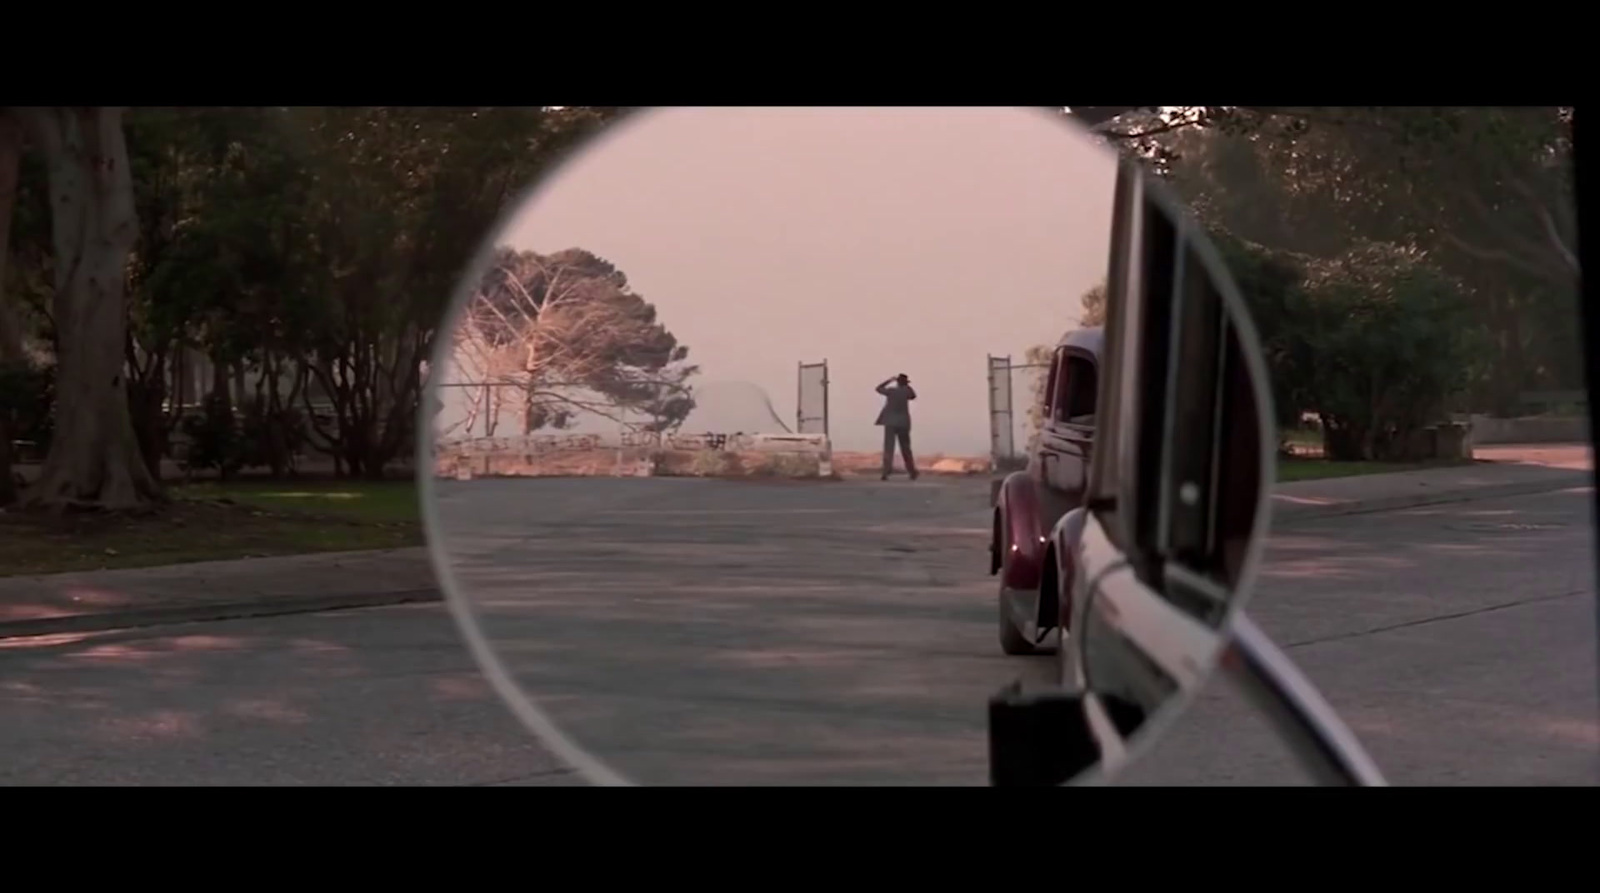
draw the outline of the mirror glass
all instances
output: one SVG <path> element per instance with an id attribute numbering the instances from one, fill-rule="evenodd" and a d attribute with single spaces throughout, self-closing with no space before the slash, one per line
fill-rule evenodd
<path id="1" fill-rule="evenodd" d="M 721 108 L 642 111 L 612 127 L 534 188 L 488 240 L 461 288 L 428 372 L 434 419 L 421 444 L 428 529 L 437 570 L 478 659 L 521 717 L 590 780 L 650 784 L 987 784 L 989 775 L 986 703 L 1006 683 L 1095 690 L 1084 712 L 1145 723 L 1215 664 L 1216 631 L 1245 592 L 1263 520 L 1261 456 L 1236 447 L 1261 433 L 1238 419 L 1239 394 L 1259 398 L 1248 331 L 1208 247 L 1105 146 L 1055 113 L 1024 109 Z"/>

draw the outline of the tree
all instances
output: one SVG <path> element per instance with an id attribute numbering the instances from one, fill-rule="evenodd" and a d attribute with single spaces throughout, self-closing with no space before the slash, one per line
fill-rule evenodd
<path id="1" fill-rule="evenodd" d="M 1304 316 L 1298 322 L 1298 336 L 1309 341 L 1306 352 L 1316 354 L 1308 390 L 1323 427 L 1325 455 L 1332 459 L 1413 459 L 1413 434 L 1441 417 L 1450 397 L 1466 385 L 1478 346 L 1460 284 L 1433 267 L 1421 251 L 1387 244 L 1365 243 L 1335 260 L 1309 263 Z"/>
<path id="2" fill-rule="evenodd" d="M 610 109 L 375 108 L 319 109 L 254 109 L 165 110 L 137 119 L 151 139 L 151 167 L 172 187 L 165 199 L 153 180 L 140 194 L 172 216 L 166 227 L 151 223 L 153 252 L 140 251 L 139 277 L 153 346 L 164 329 L 211 358 L 213 393 L 237 392 L 243 450 L 280 473 L 290 467 L 297 441 L 333 457 L 337 472 L 379 477 L 390 462 L 407 453 L 415 431 L 426 358 L 457 278 L 505 207 L 561 151 L 615 115 Z"/>
<path id="3" fill-rule="evenodd" d="M 1081 299 L 1081 312 L 1079 322 L 1079 327 L 1097 327 L 1105 325 L 1106 315 L 1106 300 L 1105 285 L 1103 281 L 1084 293 Z"/>
<path id="4" fill-rule="evenodd" d="M 688 351 L 657 318 L 656 308 L 630 289 L 626 276 L 612 264 L 577 247 L 547 255 L 501 246 L 494 254 L 455 332 L 457 360 L 464 372 L 483 381 L 491 405 L 497 403 L 496 392 L 514 391 L 521 398 L 524 434 L 546 427 L 567 428 L 581 412 L 618 420 L 625 411 L 646 415 L 649 430 L 669 430 L 684 420 L 695 404 L 686 383 L 698 368 L 686 363 Z"/>
<path id="5" fill-rule="evenodd" d="M 161 497 L 160 485 L 143 461 L 128 410 L 124 355 L 127 326 L 126 267 L 138 229 L 120 107 L 17 109 L 46 163 L 55 266 L 52 314 L 57 343 L 57 383 L 56 430 L 39 479 L 21 495 L 24 506 L 135 509 Z"/>
<path id="6" fill-rule="evenodd" d="M 1451 398 L 1465 388 L 1482 353 L 1478 330 L 1470 324 L 1471 306 L 1460 283 L 1442 272 L 1420 250 L 1383 243 L 1363 243 L 1331 260 L 1266 248 L 1220 231 L 1212 235 L 1236 280 L 1258 330 L 1281 431 L 1298 426 L 1302 412 L 1314 412 L 1322 422 L 1325 455 L 1332 459 L 1413 459 L 1416 432 L 1439 420 Z"/>
<path id="7" fill-rule="evenodd" d="M 54 403 L 54 333 L 49 312 L 53 266 L 51 262 L 50 206 L 44 185 L 44 168 L 35 152 L 29 151 L 27 129 L 21 115 L 0 108 L 0 201 L 0 272 L 0 430 L 0 502 L 3 506 L 20 498 L 20 476 L 14 473 L 12 446 L 17 441 L 27 442 L 35 449 L 49 449 Z"/>
<path id="8" fill-rule="evenodd" d="M 23 143 L 21 122 L 6 109 L 0 109 L 0 399 L 0 455 L 0 507 L 16 502 L 18 494 L 13 475 L 11 407 L 21 395 L 20 379 L 25 362 L 20 316 L 12 307 L 5 287 L 9 254 L 11 220 L 16 199 Z"/>
<path id="9" fill-rule="evenodd" d="M 648 396 L 638 405 L 638 410 L 648 420 L 637 425 L 638 429 L 653 434 L 669 433 L 678 430 L 696 405 L 694 391 L 687 383 L 689 378 L 697 372 L 696 367 L 680 365 L 667 372 L 659 383 L 648 388 Z"/>
<path id="10" fill-rule="evenodd" d="M 13 126 L 20 123 L 32 151 L 20 152 L 20 187 L 0 207 L 13 232 L 0 269 L 0 312 L 22 308 L 23 331 L 49 348 L 61 379 L 60 434 L 31 504 L 127 507 L 156 497 L 159 463 L 180 408 L 174 389 L 186 385 L 186 351 L 199 351 L 211 360 L 210 394 L 229 405 L 213 407 L 219 423 L 242 410 L 240 450 L 281 472 L 292 455 L 302 407 L 318 435 L 309 444 L 334 456 L 338 469 L 375 476 L 409 448 L 432 334 L 459 276 L 500 213 L 549 162 L 623 110 L 582 107 L 288 109 L 278 108 L 138 109 L 128 114 L 124 136 L 121 109 L 11 110 L 0 116 L 0 186 L 17 166 Z M 0 319 L 0 352 L 16 354 L 10 314 Z M 143 458 L 144 475 L 126 469 L 124 460 Z M 122 409 L 112 409 L 113 391 L 124 394 Z"/>
<path id="11" fill-rule="evenodd" d="M 1054 346 L 1045 344 L 1030 346 L 1024 353 L 1024 361 L 1035 372 L 1028 405 L 1025 414 L 1028 434 L 1026 444 L 1026 452 L 1032 453 L 1042 432 L 1044 421 L 1044 408 L 1048 395 L 1049 367 L 1053 360 Z"/>
<path id="12" fill-rule="evenodd" d="M 313 312 L 302 351 L 317 390 L 330 405 L 331 426 L 316 421 L 309 391 L 302 398 L 318 442 L 352 473 L 375 476 L 413 440 L 423 379 L 422 370 L 450 295 L 483 237 L 522 189 L 566 148 L 615 115 L 616 109 L 540 108 L 365 109 L 294 110 L 300 122 L 294 131 L 309 134 L 309 205 L 300 216 L 311 233 L 298 271 Z"/>
<path id="13" fill-rule="evenodd" d="M 1411 236 L 1436 238 L 1478 259 L 1511 265 L 1563 288 L 1571 288 L 1577 270 L 1575 209 L 1571 181 L 1571 107 L 1090 107 L 1067 112 L 1109 139 L 1170 160 L 1180 152 L 1170 137 L 1186 130 L 1205 129 L 1241 136 L 1253 143 L 1300 190 L 1318 191 L 1354 212 L 1351 219 L 1410 231 Z M 1396 233 L 1368 232 L 1365 236 L 1394 239 Z"/>
<path id="14" fill-rule="evenodd" d="M 1024 362 L 1038 371 L 1034 379 L 1026 415 L 1029 434 L 1027 447 L 1031 451 L 1042 429 L 1044 420 L 1043 415 L 1049 381 L 1048 368 L 1053 359 L 1055 348 L 1054 344 L 1040 344 L 1029 347 L 1024 354 Z M 1105 322 L 1105 283 L 1101 282 L 1088 290 L 1080 298 L 1081 310 L 1076 328 L 1086 328 L 1103 326 Z"/>
<path id="15" fill-rule="evenodd" d="M 129 321 L 126 349 L 130 411 L 144 457 L 153 475 L 160 475 L 161 460 L 168 454 L 169 434 L 180 424 L 187 369 L 183 361 L 190 350 L 199 349 L 214 363 L 209 395 L 223 402 L 213 409 L 212 428 L 231 417 L 232 407 L 228 373 L 238 365 L 232 359 L 243 352 L 242 342 L 260 337 L 256 331 L 225 330 L 239 311 L 238 277 L 224 274 L 236 259 L 213 236 L 219 221 L 234 210 L 226 200 L 218 200 L 217 183 L 237 171 L 239 145 L 255 136 L 241 130 L 240 121 L 254 110 L 229 109 L 140 108 L 128 113 L 127 133 L 139 230 L 128 271 Z"/>
<path id="16" fill-rule="evenodd" d="M 1216 227 L 1210 235 L 1236 283 L 1256 329 L 1271 388 L 1280 432 L 1300 427 L 1302 413 L 1313 408 L 1316 402 L 1312 382 L 1320 359 L 1304 320 L 1308 309 L 1304 288 L 1310 256 L 1284 251 L 1275 251 Z"/>
<path id="17" fill-rule="evenodd" d="M 1515 409 L 1521 390 L 1581 387 L 1581 349 L 1571 324 L 1577 269 L 1570 247 L 1575 236 L 1570 173 L 1570 108 L 1409 108 L 1233 109 L 1210 115 L 1207 124 L 1160 135 L 1177 160 L 1168 177 L 1203 220 L 1270 248 L 1332 259 L 1365 239 L 1414 246 L 1426 251 L 1432 264 L 1464 283 L 1473 312 L 1463 323 L 1491 335 L 1485 346 L 1493 363 L 1479 365 L 1467 405 L 1504 413 Z"/>

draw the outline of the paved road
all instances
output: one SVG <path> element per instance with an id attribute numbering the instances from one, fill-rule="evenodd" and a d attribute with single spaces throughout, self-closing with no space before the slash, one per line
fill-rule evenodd
<path id="1" fill-rule="evenodd" d="M 662 515 L 681 494 L 630 489 L 628 497 L 546 493 L 471 497 L 471 487 L 445 492 L 445 513 L 462 569 L 513 665 L 581 739 L 642 782 L 982 783 L 984 697 L 1016 674 L 1047 676 L 1049 659 L 1004 659 L 995 647 L 991 582 L 981 564 L 982 491 L 925 482 L 785 489 L 785 516 L 762 512 L 767 485 L 734 485 L 717 515 Z M 440 607 L 419 606 L 159 628 L 73 639 L 0 642 L 0 784 L 576 784 L 512 719 L 480 680 Z M 1591 542 L 1584 494 L 1567 492 L 1305 523 L 1276 537 L 1253 613 L 1284 643 L 1363 736 L 1397 784 L 1593 784 L 1600 781 Z M 1293 784 L 1305 781 L 1269 733 L 1219 685 L 1125 779 L 1130 784 Z M 774 588 L 755 562 L 784 568 L 792 582 Z M 783 549 L 769 533 L 779 524 L 808 546 Z M 869 508 L 844 512 L 835 500 L 871 492 Z M 536 578 L 516 563 L 547 565 L 558 556 L 565 564 Z M 619 542 L 616 526 L 629 522 L 635 537 Z"/>
<path id="2" fill-rule="evenodd" d="M 813 487 L 667 481 L 482 482 L 445 488 L 439 510 L 458 576 L 513 673 L 578 740 L 623 773 L 645 783 L 983 783 L 983 701 L 1016 674 L 1045 679 L 1050 661 L 1002 658 L 995 644 L 992 580 L 983 574 L 984 492 L 971 482 L 859 484 Z M 1600 780 L 1591 541 L 1584 491 L 1329 519 L 1276 536 L 1254 614 L 1324 686 L 1398 782 L 1594 783 Z M 1291 782 L 1299 776 L 1266 732 L 1222 689 L 1130 781 L 1137 783 Z"/>
<path id="3" fill-rule="evenodd" d="M 1589 493 L 1586 489 L 1342 518 L 1298 526 L 1275 535 L 1252 614 L 1288 651 L 1357 732 L 1394 784 L 1600 785 L 1600 694 L 1597 690 L 1596 613 Z M 1134 784 L 1307 784 L 1275 738 L 1226 685 L 1213 685 L 1172 733 L 1123 779 Z"/>
<path id="4" fill-rule="evenodd" d="M 578 783 L 520 727 L 482 680 L 442 607 L 427 605 L 154 628 L 120 633 L 0 642 L 0 785 L 522 785 Z"/>
<path id="5" fill-rule="evenodd" d="M 437 514 L 458 580 L 513 673 L 580 743 L 628 777 L 647 784 L 846 783 L 983 783 L 985 772 L 984 710 L 987 697 L 1017 674 L 1018 666 L 997 651 L 992 579 L 986 575 L 987 489 L 986 481 L 869 482 L 825 484 L 677 479 L 527 479 L 445 484 Z M 1049 666 L 1036 661 L 1028 670 L 1041 675 Z"/>

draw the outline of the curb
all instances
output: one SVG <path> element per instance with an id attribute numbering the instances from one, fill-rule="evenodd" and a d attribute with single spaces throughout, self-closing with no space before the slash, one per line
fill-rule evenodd
<path id="1" fill-rule="evenodd" d="M 442 601 L 443 596 L 437 588 L 377 593 L 309 596 L 267 597 L 233 602 L 161 607 L 0 622 L 0 640 L 72 633 L 99 632 L 164 625 L 255 618 Z"/>
<path id="2" fill-rule="evenodd" d="M 1278 506 L 1274 507 L 1271 519 L 1273 528 L 1291 526 L 1297 523 L 1347 515 L 1373 513 L 1434 505 L 1469 502 L 1551 492 L 1593 484 L 1595 478 L 1589 471 L 1575 471 L 1561 478 L 1473 488 L 1465 490 L 1411 494 L 1400 496 L 1319 506 L 1301 507 L 1286 511 Z"/>

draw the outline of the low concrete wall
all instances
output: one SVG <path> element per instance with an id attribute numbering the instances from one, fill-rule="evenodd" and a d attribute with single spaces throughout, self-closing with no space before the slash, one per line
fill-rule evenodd
<path id="1" fill-rule="evenodd" d="M 1545 416 L 1514 418 L 1496 418 L 1474 414 L 1471 418 L 1471 442 L 1476 445 L 1587 442 L 1589 438 L 1589 420 L 1585 417 L 1555 417 Z"/>
<path id="2" fill-rule="evenodd" d="M 648 438 L 649 445 L 642 445 L 637 439 L 600 435 L 533 435 L 525 437 L 483 438 L 440 444 L 435 452 L 435 475 L 461 480 L 501 476 L 612 476 L 781 477 L 834 477 L 830 440 L 823 435 L 669 435 L 664 438 Z"/>

